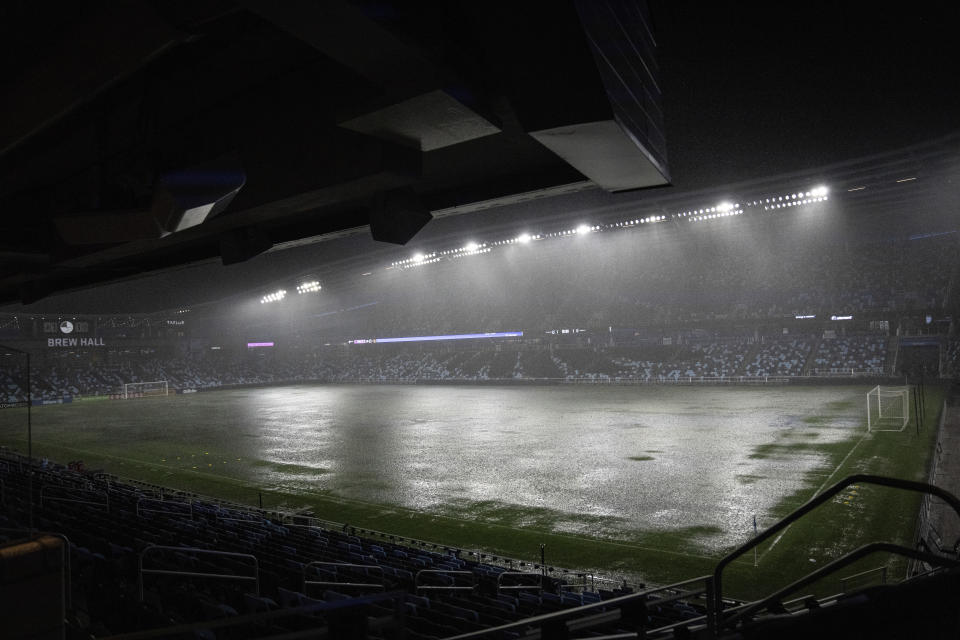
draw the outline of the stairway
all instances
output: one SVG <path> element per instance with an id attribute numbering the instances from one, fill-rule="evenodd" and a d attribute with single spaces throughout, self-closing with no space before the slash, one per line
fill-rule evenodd
<path id="1" fill-rule="evenodd" d="M 816 354 L 822 341 L 822 337 L 818 337 L 813 344 L 809 352 L 807 353 L 805 362 L 800 375 L 802 376 L 806 376 L 810 375 L 810 372 L 813 367 Z"/>

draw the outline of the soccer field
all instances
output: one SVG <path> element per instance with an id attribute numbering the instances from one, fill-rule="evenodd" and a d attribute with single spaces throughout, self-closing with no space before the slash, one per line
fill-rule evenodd
<path id="1" fill-rule="evenodd" d="M 940 394 L 928 388 L 926 428 L 918 434 L 913 421 L 903 433 L 866 433 L 866 386 L 694 387 L 547 386 L 543 387 L 299 385 L 219 391 L 173 397 L 75 403 L 33 409 L 34 454 L 63 462 L 76 459 L 119 475 L 254 505 L 261 496 L 265 508 L 306 508 L 329 520 L 527 559 L 535 559 L 544 543 L 549 564 L 627 574 L 658 583 L 709 572 L 719 557 L 752 536 L 754 515 L 761 529 L 847 474 L 869 472 L 923 481 L 934 438 Z M 796 525 L 758 552 L 759 568 L 745 560 L 734 567 L 734 583 L 744 592 L 779 582 L 877 538 L 909 544 L 920 497 L 860 486 Z M 25 451 L 25 411 L 0 411 L 0 444 Z"/>

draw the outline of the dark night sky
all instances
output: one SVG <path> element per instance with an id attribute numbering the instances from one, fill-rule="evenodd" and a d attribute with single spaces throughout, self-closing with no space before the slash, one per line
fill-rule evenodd
<path id="1" fill-rule="evenodd" d="M 960 3 L 729 3 L 725 2 L 687 3 L 650 0 L 658 43 L 668 147 L 674 185 L 681 188 L 715 185 L 812 167 L 898 148 L 940 136 L 960 128 L 960 48 L 955 30 L 960 22 Z"/>

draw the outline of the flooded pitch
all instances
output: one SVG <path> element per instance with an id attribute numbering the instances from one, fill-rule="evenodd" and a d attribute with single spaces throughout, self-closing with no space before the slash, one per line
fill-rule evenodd
<path id="1" fill-rule="evenodd" d="M 516 525 L 548 526 L 555 531 L 618 538 L 641 532 L 688 529 L 705 549 L 727 547 L 745 538 L 755 513 L 762 524 L 773 506 L 789 493 L 817 486 L 832 470 L 816 447 L 861 436 L 865 390 L 858 387 L 527 387 L 300 385 L 294 386 L 221 391 L 169 398 L 75 404 L 35 410 L 35 440 L 70 438 L 80 450 L 96 446 L 109 454 L 135 460 L 162 454 L 162 464 L 231 476 L 265 487 L 305 494 L 320 491 L 344 498 Z"/>

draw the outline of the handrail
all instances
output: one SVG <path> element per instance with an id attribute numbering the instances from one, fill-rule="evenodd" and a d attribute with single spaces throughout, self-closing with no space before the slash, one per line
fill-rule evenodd
<path id="1" fill-rule="evenodd" d="M 179 507 L 186 507 L 189 512 L 190 520 L 194 519 L 193 505 L 192 502 L 184 502 L 158 499 L 154 498 L 139 498 L 136 503 L 135 508 L 135 512 L 138 517 L 143 513 L 157 513 L 171 515 L 186 515 L 183 514 L 158 508 L 149 508 L 147 507 L 141 508 L 141 503 L 157 503 L 163 505 L 167 505 Z"/>
<path id="2" fill-rule="evenodd" d="M 890 543 L 871 543 L 861 547 L 780 589 L 774 593 L 741 609 L 728 619 L 721 622 L 725 626 L 734 624 L 739 620 L 780 600 L 782 596 L 802 588 L 841 568 L 875 552 L 886 552 L 945 566 L 960 567 L 960 561 L 919 551 Z"/>
<path id="3" fill-rule="evenodd" d="M 349 583 L 325 581 L 313 581 L 307 580 L 307 571 L 310 566 L 330 566 L 346 568 L 358 568 L 366 570 L 373 569 L 379 571 L 382 579 L 383 575 L 383 568 L 378 565 L 364 565 L 348 563 L 343 563 L 319 561 L 313 561 L 304 565 L 303 570 L 303 591 L 305 594 L 307 585 L 322 586 L 330 586 L 337 585 L 353 587 L 370 588 L 385 588 L 382 583 Z M 338 575 L 336 571 L 334 573 Z"/>
<path id="4" fill-rule="evenodd" d="M 416 572 L 414 579 L 414 586 L 416 591 L 427 590 L 462 591 L 473 591 L 476 587 L 476 577 L 471 571 L 453 570 L 435 570 L 426 569 Z M 420 577 L 424 574 L 436 574 L 452 576 L 461 575 L 465 575 L 471 578 L 471 586 L 456 586 L 456 578 L 454 577 L 454 585 L 450 586 L 430 585 L 420 586 Z"/>
<path id="5" fill-rule="evenodd" d="M 880 572 L 880 584 L 886 584 L 887 578 L 887 565 L 881 565 L 881 566 L 866 570 L 840 579 L 840 584 L 844 594 L 846 591 L 846 585 L 847 581 L 855 580 L 864 576 Z"/>
<path id="6" fill-rule="evenodd" d="M 730 553 L 720 560 L 713 574 L 714 594 L 714 612 L 717 617 L 716 623 L 718 628 L 723 616 L 722 576 L 723 570 L 734 560 L 785 528 L 820 505 L 828 501 L 848 486 L 859 483 L 872 484 L 936 495 L 945 501 L 960 517 L 960 499 L 949 492 L 931 484 L 868 474 L 855 474 L 843 479 L 814 497 L 774 524 Z"/>
<path id="7" fill-rule="evenodd" d="M 503 572 L 497 575 L 497 593 L 503 590 L 527 590 L 534 589 L 542 591 L 543 587 L 543 574 L 530 572 Z M 502 586 L 502 580 L 504 576 L 532 576 L 537 578 L 537 584 L 519 584 Z"/>
<path id="8" fill-rule="evenodd" d="M 531 617 L 490 628 L 474 631 L 450 637 L 445 640 L 468 640 L 497 634 L 506 631 L 512 631 L 531 626 L 555 623 L 578 616 L 594 609 L 619 607 L 637 602 L 643 603 L 648 596 L 659 592 L 675 590 L 686 585 L 703 582 L 704 588 L 690 591 L 686 595 L 691 597 L 699 593 L 706 593 L 707 614 L 706 619 L 707 626 L 712 629 L 712 604 L 713 600 L 712 575 L 705 575 L 680 582 L 660 587 L 655 587 L 637 592 L 572 608 Z"/>
<path id="9" fill-rule="evenodd" d="M 75 503 L 106 508 L 108 513 L 110 511 L 109 498 L 109 493 L 102 491 L 89 489 L 85 489 L 78 487 L 68 487 L 57 485 L 42 485 L 40 491 L 40 503 L 41 509 L 44 505 L 44 500 L 50 501 Z M 106 502 L 97 502 L 90 500 L 77 499 L 76 497 L 65 497 L 45 495 L 44 492 L 48 489 L 61 490 L 65 492 L 71 492 L 75 495 L 78 494 L 92 494 L 104 497 Z"/>
<path id="10" fill-rule="evenodd" d="M 180 497 L 185 497 L 193 501 L 202 501 L 218 508 L 226 508 L 258 515 L 263 518 L 275 514 L 279 520 L 275 523 L 284 527 L 303 527 L 338 532 L 342 530 L 344 524 L 300 513 L 271 510 L 241 504 L 193 492 L 178 490 L 110 473 L 98 472 L 97 479 L 112 479 L 142 490 L 160 492 L 161 498 L 166 493 Z M 477 553 L 477 559 L 499 566 L 520 564 L 520 560 L 495 555 L 491 552 L 482 554 L 444 543 L 436 543 L 398 534 L 393 534 L 364 527 L 352 527 L 359 535 L 367 537 L 377 537 L 415 549 L 419 546 L 424 549 L 428 548 L 445 551 L 456 556 L 465 551 L 471 554 Z M 25 456 L 8 450 L 0 445 L 0 460 L 7 460 L 21 464 Z M 294 524 L 286 521 L 295 517 L 308 519 L 314 522 L 323 522 L 325 526 Z M 594 575 L 594 579 L 620 584 L 622 580 L 614 580 Z M 578 573 L 570 568 L 562 570 L 569 573 Z M 246 522 L 245 518 L 236 521 Z M 217 516 L 221 520 L 227 519 Z"/>
<path id="11" fill-rule="evenodd" d="M 190 577 L 203 577 L 230 580 L 242 580 L 255 581 L 255 595 L 260 596 L 259 564 L 257 558 L 251 554 L 203 549 L 191 547 L 156 545 L 149 545 L 138 554 L 138 576 L 139 600 L 144 601 L 144 586 L 143 575 L 147 573 L 161 575 L 180 575 Z M 207 554 L 225 557 L 234 557 L 252 560 L 253 576 L 226 574 L 218 574 L 202 572 L 194 572 L 174 570 L 150 569 L 143 569 L 143 560 L 147 552 L 159 550 L 173 551 L 183 553 L 192 553 Z"/>

